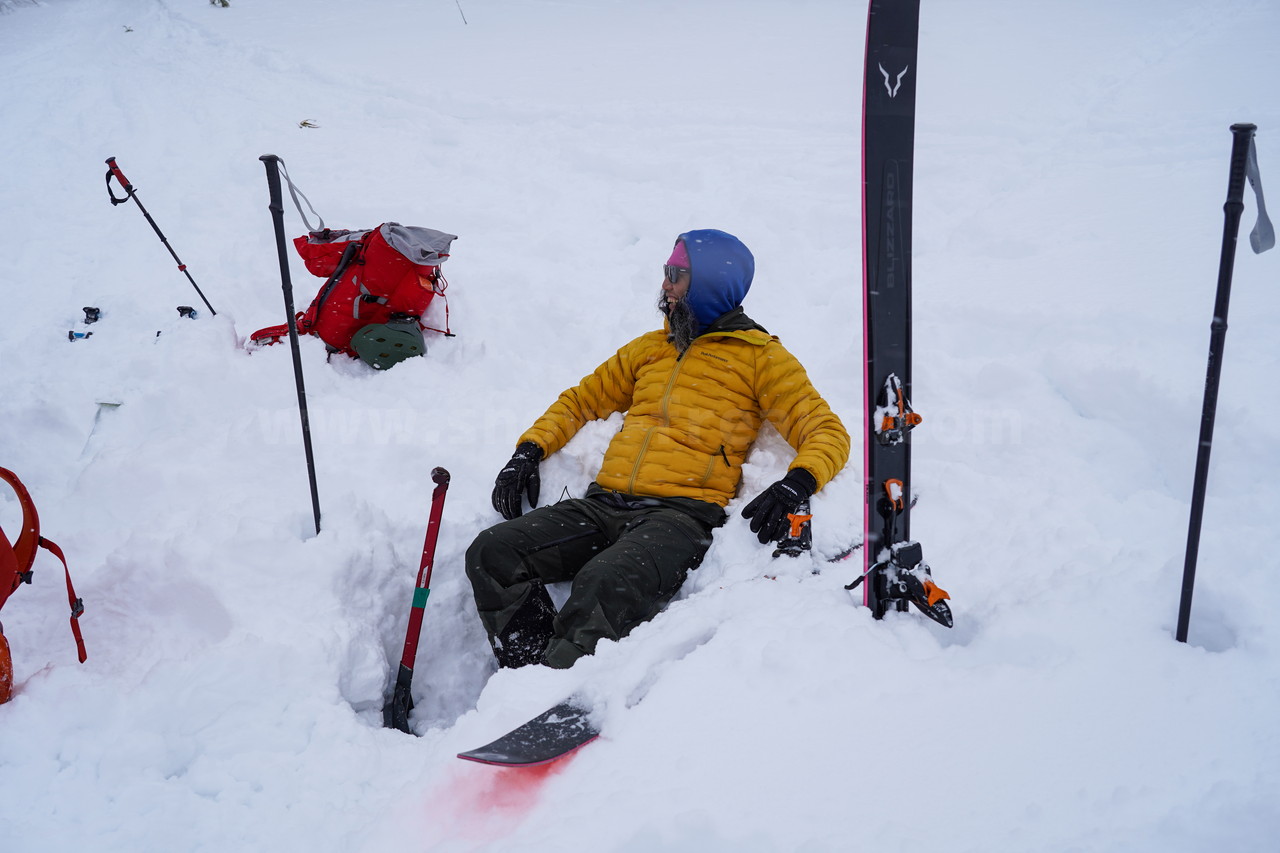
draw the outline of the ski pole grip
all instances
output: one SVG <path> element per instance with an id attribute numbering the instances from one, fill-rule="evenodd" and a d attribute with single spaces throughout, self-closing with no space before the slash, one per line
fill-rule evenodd
<path id="1" fill-rule="evenodd" d="M 113 206 L 127 202 L 134 192 L 133 187 L 118 166 L 115 157 L 109 157 L 105 161 L 109 168 L 106 174 L 106 183 L 110 200 Z M 113 177 L 118 181 L 127 194 L 124 198 L 117 198 L 111 190 L 111 181 Z"/>
<path id="2" fill-rule="evenodd" d="M 1258 126 L 1251 123 L 1238 123 L 1232 125 L 1230 129 L 1233 135 L 1233 142 L 1230 167 L 1228 191 L 1226 205 L 1243 205 L 1243 196 L 1247 170 L 1249 148 Z"/>
<path id="3" fill-rule="evenodd" d="M 266 154 L 258 158 L 265 164 L 269 189 L 269 210 L 283 214 L 282 197 L 279 173 L 280 158 L 273 154 Z"/>
<path id="4" fill-rule="evenodd" d="M 450 473 L 445 469 L 441 467 L 435 467 L 431 473 L 431 478 L 433 482 L 439 486 L 446 487 L 450 484 L 451 477 Z"/>

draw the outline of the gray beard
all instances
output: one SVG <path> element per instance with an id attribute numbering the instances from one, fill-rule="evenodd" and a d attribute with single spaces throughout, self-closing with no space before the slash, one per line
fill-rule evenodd
<path id="1" fill-rule="evenodd" d="M 700 324 L 686 300 L 682 298 L 673 305 L 668 305 L 663 295 L 660 299 L 660 310 L 667 316 L 670 329 L 668 339 L 682 356 L 699 334 Z"/>

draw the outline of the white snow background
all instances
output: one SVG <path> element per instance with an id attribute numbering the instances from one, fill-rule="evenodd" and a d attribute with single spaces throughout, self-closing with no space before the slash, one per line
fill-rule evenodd
<path id="1" fill-rule="evenodd" d="M 860 85 L 866 9 L 861 1 L 237 0 L 0 0 L 0 365 L 0 463 L 23 476 L 84 597 L 88 663 L 76 663 L 59 564 L 46 554 L 1 614 L 15 659 L 17 696 L 0 710 L 0 848 L 7 853 L 62 851 L 654 851 L 1275 851 L 1280 830 L 1280 402 L 1280 253 L 1252 255 L 1253 195 L 1245 201 L 1190 643 L 1173 641 L 1234 121 L 1255 122 L 1263 181 L 1280 200 L 1280 6 L 1269 0 L 1027 2 L 924 0 L 920 41 L 915 202 L 915 486 L 914 533 L 955 607 L 953 631 L 910 613 L 875 622 L 845 589 L 859 561 L 823 561 L 860 537 Z M 815 557 L 773 561 L 736 512 L 784 471 L 791 452 L 775 434 L 762 439 L 710 554 L 666 613 L 568 671 L 494 672 L 461 565 L 474 533 L 497 520 L 488 494 L 518 435 L 557 395 L 631 338 L 655 327 L 660 268 L 677 233 L 710 226 L 741 236 L 759 261 L 747 311 L 793 349 L 856 438 L 850 466 L 815 499 Z M 284 317 L 262 154 L 278 154 L 331 227 L 366 228 L 390 220 L 459 234 L 446 269 L 453 338 L 428 334 L 429 354 L 382 373 L 301 342 L 324 524 L 314 536 L 289 348 L 245 351 L 246 335 Z M 455 759 L 576 690 L 593 701 L 604 737 L 547 771 L 505 771 Z M 414 678 L 416 738 L 382 728 L 381 709 L 402 646 L 436 465 L 453 473 Z M 543 466 L 543 501 L 586 488 L 616 422 L 594 424 Z M 112 155 L 219 314 L 210 317 L 134 204 L 109 206 L 103 178 Z M 293 256 L 294 298 L 304 308 L 320 284 Z M 0 523 L 15 532 L 20 508 L 4 491 Z M 103 320 L 84 328 L 81 306 L 100 306 Z M 288 236 L 305 230 L 286 198 Z"/>

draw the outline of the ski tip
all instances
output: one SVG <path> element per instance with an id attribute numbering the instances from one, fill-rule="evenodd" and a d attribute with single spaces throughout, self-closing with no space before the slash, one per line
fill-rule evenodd
<path id="1" fill-rule="evenodd" d="M 600 729 L 590 723 L 591 709 L 574 697 L 556 705 L 491 742 L 471 750 L 456 754 L 461 759 L 495 766 L 516 767 L 535 767 L 551 763 L 571 754 L 600 736 Z"/>
<path id="2" fill-rule="evenodd" d="M 463 760 L 495 767 L 516 768 L 529 768 L 546 766 L 570 757 L 589 744 L 599 738 L 599 734 L 595 734 L 588 739 L 563 752 L 552 756 L 533 759 L 516 759 L 504 753 L 491 751 L 482 748 L 466 752 L 458 753 L 456 757 Z"/>

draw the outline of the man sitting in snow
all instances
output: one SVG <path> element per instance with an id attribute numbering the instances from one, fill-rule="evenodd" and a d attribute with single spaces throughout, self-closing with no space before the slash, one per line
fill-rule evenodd
<path id="1" fill-rule="evenodd" d="M 507 521 L 481 532 L 467 552 L 466 566 L 479 613 L 500 666 L 515 667 L 536 663 L 566 669 L 603 639 L 618 640 L 662 610 L 701 561 L 741 480 L 741 467 L 764 421 L 771 422 L 797 452 L 787 474 L 750 502 L 743 511 L 762 544 L 781 539 L 790 530 L 789 514 L 843 469 L 851 441 L 841 422 L 813 387 L 799 361 L 739 307 L 754 277 L 754 257 L 739 239 L 718 230 L 696 230 L 681 234 L 665 267 L 659 306 L 667 319 L 664 329 L 637 337 L 558 399 L 520 438 L 514 456 L 497 476 L 492 505 Z M 583 499 L 569 499 L 522 515 L 522 497 L 537 506 L 540 461 L 565 446 L 585 423 L 617 412 L 626 412 L 622 427 L 609 444 L 600 472 Z M 544 585 L 572 580 L 571 593 L 558 614 Z"/>

